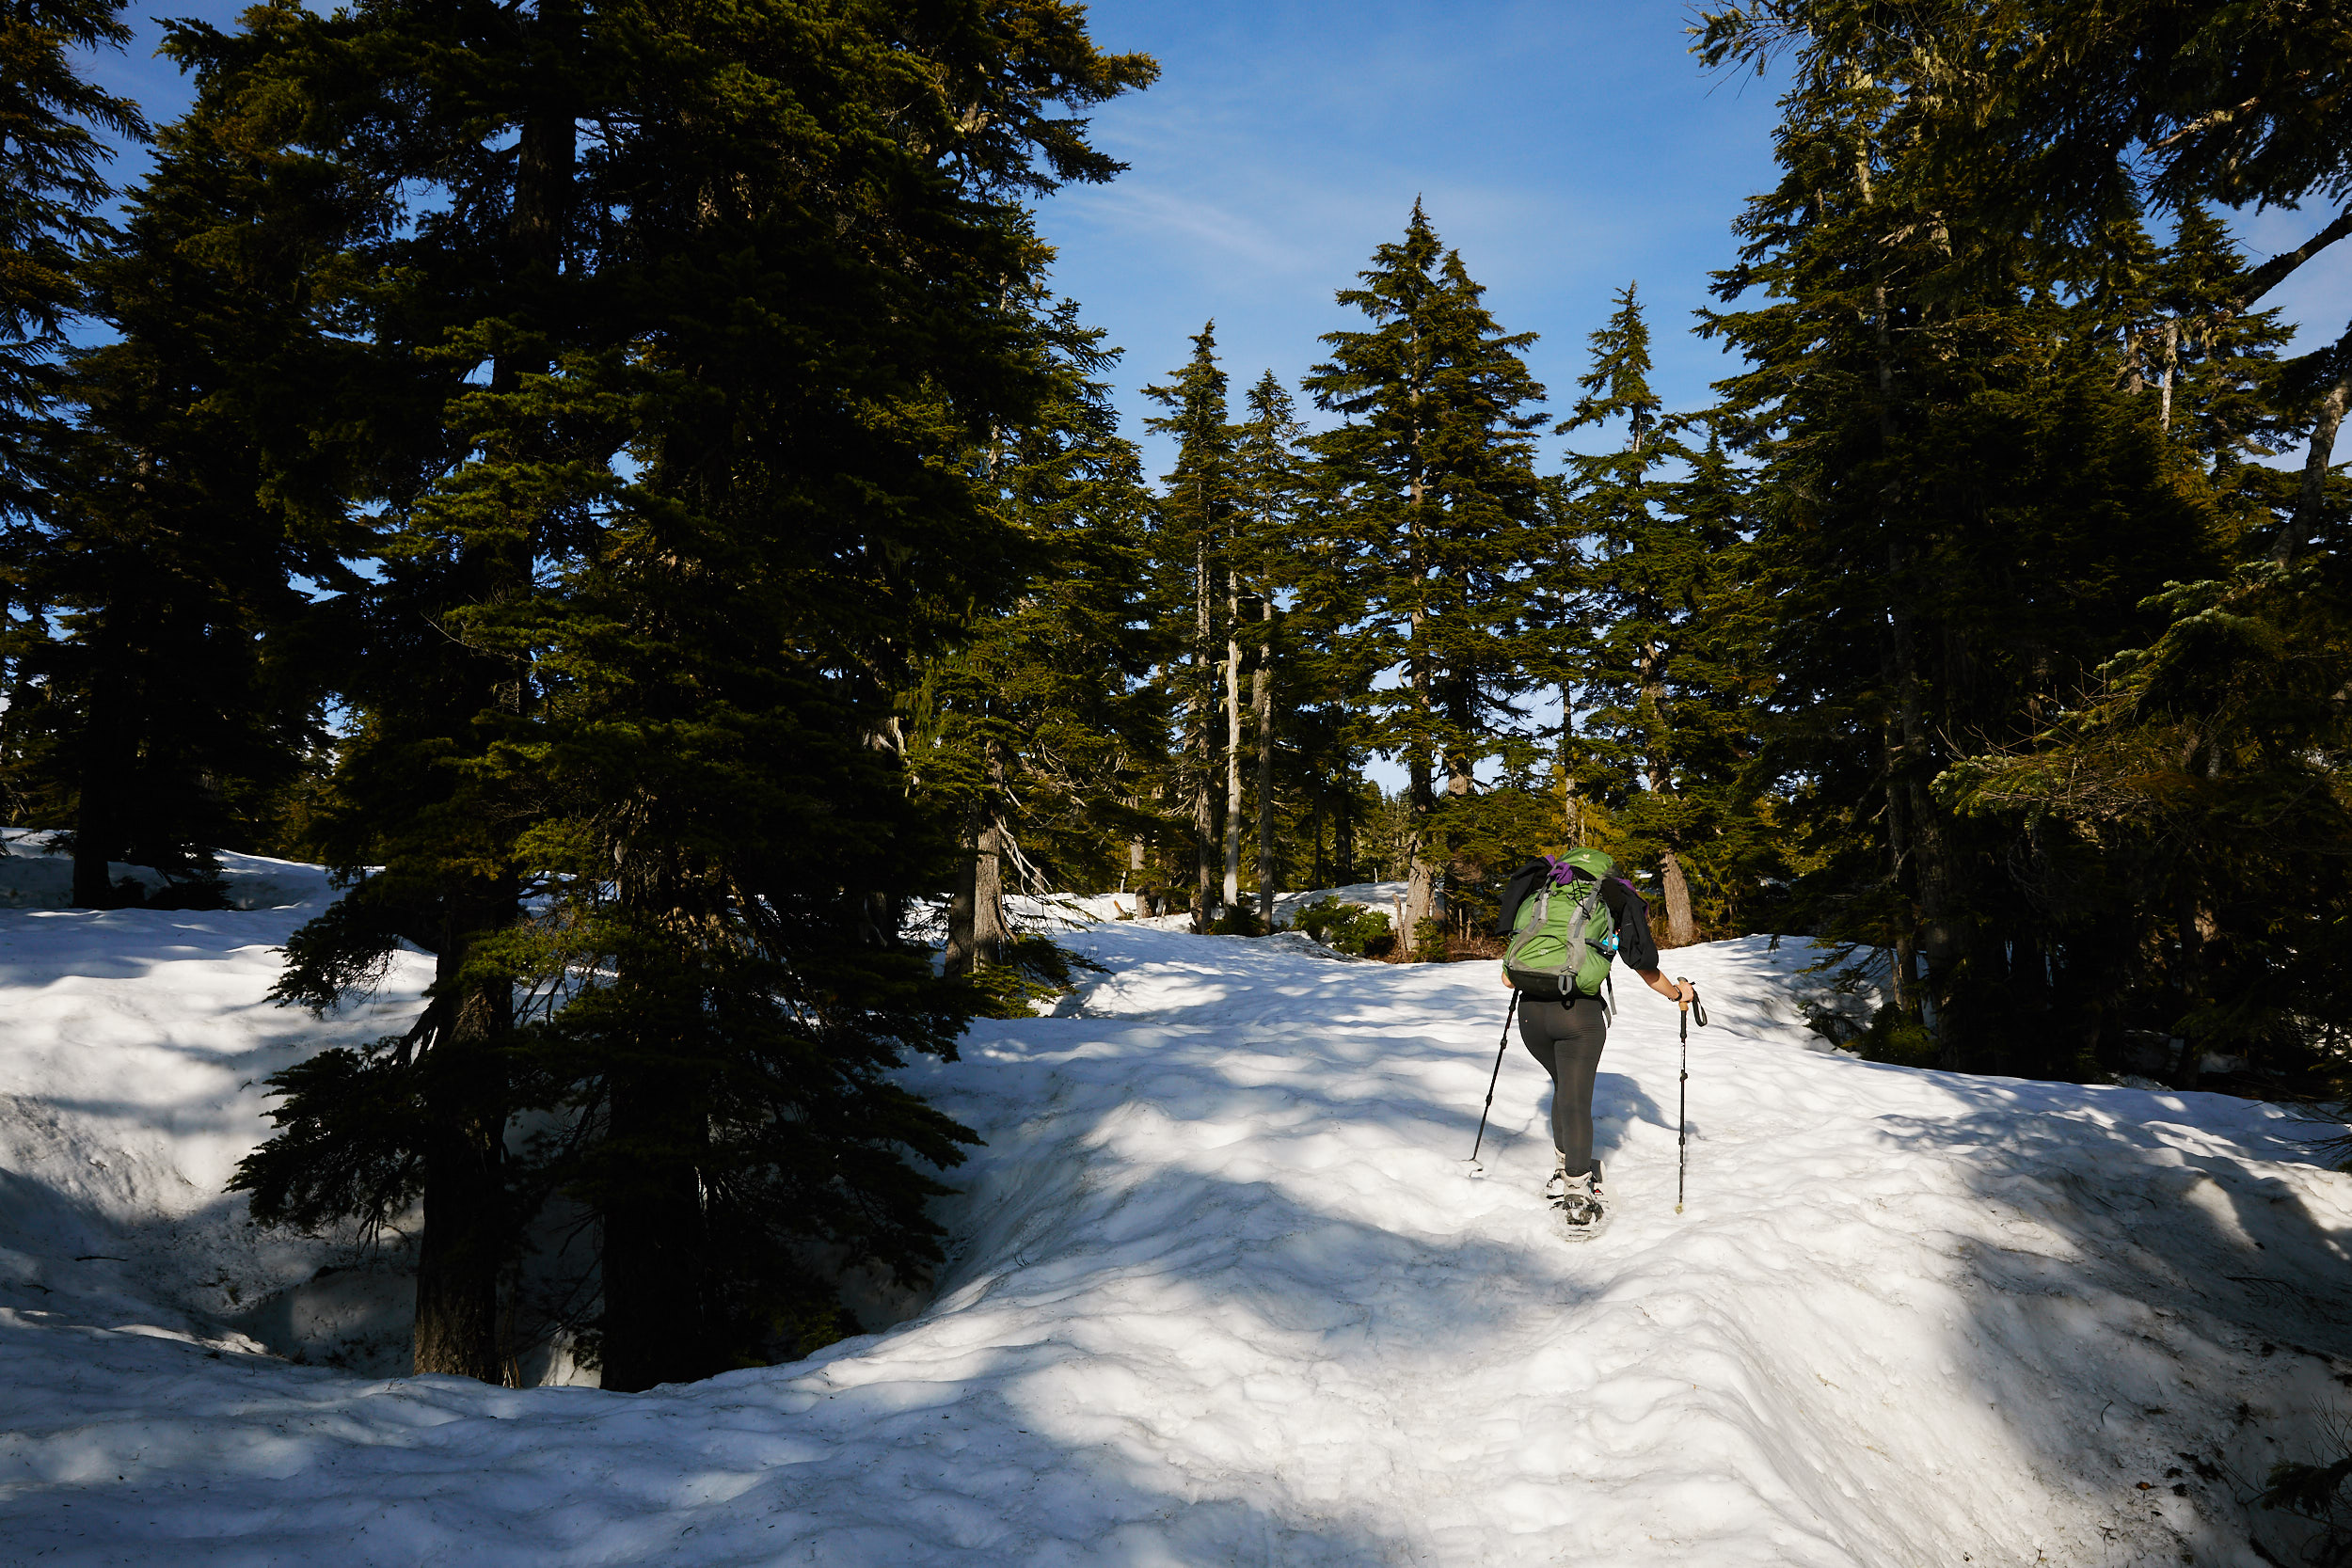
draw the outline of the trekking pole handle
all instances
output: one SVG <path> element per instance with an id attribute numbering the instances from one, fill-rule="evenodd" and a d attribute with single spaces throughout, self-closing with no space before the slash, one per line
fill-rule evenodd
<path id="1" fill-rule="evenodd" d="M 1689 987 L 1691 994 L 1688 1001 L 1678 1004 L 1691 1013 L 1693 1020 L 1702 1027 L 1708 1026 L 1708 1015 L 1696 985 L 1685 976 L 1677 976 L 1677 984 Z"/>

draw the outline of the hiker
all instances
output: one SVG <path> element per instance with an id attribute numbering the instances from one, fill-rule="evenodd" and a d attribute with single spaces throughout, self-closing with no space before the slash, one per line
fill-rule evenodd
<path id="1" fill-rule="evenodd" d="M 1601 1164 L 1592 1155 L 1591 1104 L 1597 1064 L 1604 1047 L 1611 1006 L 1603 998 L 1612 953 L 1661 996 L 1687 1007 L 1696 990 L 1661 974 L 1645 898 L 1631 883 L 1616 874 L 1613 858 L 1595 848 L 1576 848 L 1562 856 L 1538 858 L 1515 876 L 1502 895 L 1494 934 L 1509 940 L 1503 982 L 1519 990 L 1518 1025 L 1523 1044 L 1553 1080 L 1552 1130 L 1557 1158 L 1546 1193 L 1570 1226 L 1594 1226 L 1602 1216 Z"/>

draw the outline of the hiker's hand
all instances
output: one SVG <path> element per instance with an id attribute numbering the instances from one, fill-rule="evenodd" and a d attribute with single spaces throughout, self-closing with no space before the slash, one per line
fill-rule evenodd
<path id="1" fill-rule="evenodd" d="M 1695 992 L 1684 980 L 1669 980 L 1658 969 L 1637 971 L 1645 985 L 1661 996 L 1685 1006 Z"/>

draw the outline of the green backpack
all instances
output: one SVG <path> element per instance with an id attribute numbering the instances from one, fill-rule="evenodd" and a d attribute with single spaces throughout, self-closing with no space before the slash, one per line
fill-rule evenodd
<path id="1" fill-rule="evenodd" d="M 1502 961 L 1507 977 L 1520 991 L 1538 997 L 1600 996 L 1617 943 L 1613 918 L 1602 895 L 1601 882 L 1597 879 L 1567 887 L 1548 882 L 1520 905 Z"/>

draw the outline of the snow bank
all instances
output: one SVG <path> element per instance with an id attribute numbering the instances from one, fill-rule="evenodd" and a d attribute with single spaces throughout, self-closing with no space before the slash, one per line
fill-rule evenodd
<path id="1" fill-rule="evenodd" d="M 238 1162 L 266 1132 L 264 1078 L 312 1050 L 364 1041 L 405 1027 L 430 973 L 430 959 L 403 955 L 377 998 L 321 1022 L 266 1002 L 287 937 L 336 895 L 320 868 L 249 856 L 223 855 L 224 878 L 239 909 L 217 911 L 48 909 L 70 892 L 70 866 L 41 850 L 46 835 L 15 833 L 1 847 L 0 889 L 17 899 L 0 911 L 0 1305 L 24 1321 L 106 1325 L 261 1350 L 248 1327 L 283 1351 L 391 1349 L 408 1308 L 352 1247 L 256 1230 L 224 1187 Z"/>
<path id="2" fill-rule="evenodd" d="M 1065 939 L 1110 970 L 1041 1020 L 978 1025 L 959 1064 L 922 1063 L 909 1080 L 986 1136 L 947 1211 L 960 1243 L 929 1311 L 801 1363 L 638 1396 L 348 1376 L 198 1342 L 126 1326 L 124 1298 L 62 1291 L 0 1314 L 0 1541 L 41 1562 L 611 1562 L 1504 1564 L 2257 1563 L 2250 1529 L 2282 1560 L 2296 1544 L 2241 1501 L 2274 1456 L 2311 1457 L 2352 1379 L 2352 1179 L 2310 1164 L 2284 1112 L 2223 1097 L 1970 1079 L 1876 1066 L 1812 1049 L 1791 998 L 1804 954 L 1748 940 L 1670 955 L 1706 990 L 1715 1024 L 1692 1038 L 1688 1209 L 1677 1215 L 1675 1010 L 1631 985 L 1598 1084 L 1598 1140 L 1618 1212 L 1600 1242 L 1564 1246 L 1535 1193 L 1549 1166 L 1543 1075 L 1515 1046 L 1504 1065 L 1480 1180 L 1466 1164 L 1506 1003 L 1490 965 L 1401 967 L 1334 960 L 1293 942 L 1197 937 L 1111 919 Z M 48 969 L 4 974 L 6 1006 L 69 983 L 91 999 L 82 1049 L 0 1057 L 19 1103 L 72 1125 L 72 1148 L 21 1164 L 22 1110 L 8 1121 L 9 1182 L 114 1227 L 126 1203 L 185 1225 L 258 1107 L 239 1081 L 268 1058 L 253 1006 L 270 964 L 216 933 L 162 959 L 169 927 L 14 911 L 8 941 L 47 920 Z M 105 1137 L 196 1166 L 95 1198 L 72 1164 Z"/>

